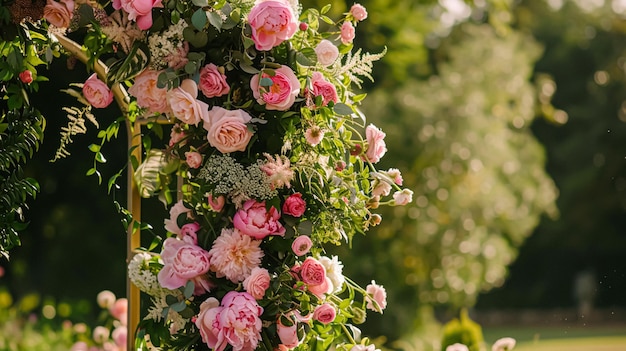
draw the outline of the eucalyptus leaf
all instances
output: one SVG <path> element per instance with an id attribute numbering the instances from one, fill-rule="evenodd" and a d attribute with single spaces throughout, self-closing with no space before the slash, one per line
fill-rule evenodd
<path id="1" fill-rule="evenodd" d="M 201 8 L 197 9 L 192 15 L 191 20 L 194 27 L 198 30 L 202 30 L 206 24 L 207 22 L 207 13 Z"/>
<path id="2" fill-rule="evenodd" d="M 222 27 L 222 19 L 219 13 L 215 12 L 207 12 L 207 15 L 209 23 L 213 26 L 219 31 L 221 31 Z"/>

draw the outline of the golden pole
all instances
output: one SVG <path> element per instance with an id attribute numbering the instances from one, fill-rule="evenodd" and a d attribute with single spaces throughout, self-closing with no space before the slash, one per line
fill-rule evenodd
<path id="1" fill-rule="evenodd" d="M 130 280 L 128 274 L 126 274 L 126 291 L 128 302 L 127 330 L 128 339 L 127 348 L 129 351 L 134 349 L 135 332 L 140 320 L 140 291 Z M 140 221 L 141 215 L 141 198 L 136 185 L 133 179 L 134 170 L 129 156 L 128 164 L 127 187 L 127 206 L 132 215 L 134 221 Z M 128 146 L 129 150 L 134 147 L 132 154 L 140 163 L 142 158 L 141 139 L 141 125 L 139 121 L 132 123 L 127 118 L 126 122 L 128 138 Z M 127 232 L 127 246 L 126 263 L 128 264 L 133 257 L 136 249 L 140 247 L 141 243 L 140 229 L 134 230 L 134 223 L 130 223 Z M 56 33 L 54 36 L 61 45 L 70 53 L 85 64 L 88 62 L 88 57 L 79 45 L 72 40 Z M 125 116 L 128 112 L 129 96 L 121 84 L 116 84 L 110 88 L 114 94 L 114 98 L 120 109 Z M 94 65 L 94 70 L 101 80 L 106 81 L 106 76 L 109 68 L 99 59 Z"/>

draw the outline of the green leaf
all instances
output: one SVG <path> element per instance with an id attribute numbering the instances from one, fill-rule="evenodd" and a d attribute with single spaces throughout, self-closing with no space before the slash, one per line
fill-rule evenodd
<path id="1" fill-rule="evenodd" d="M 89 150 L 95 153 L 100 151 L 101 147 L 100 145 L 94 144 L 90 144 L 88 148 L 89 148 Z"/>
<path id="2" fill-rule="evenodd" d="M 192 0 L 193 4 L 199 7 L 207 7 L 209 5 L 207 0 Z"/>
<path id="3" fill-rule="evenodd" d="M 260 79 L 259 85 L 263 87 L 269 87 L 273 85 L 274 84 L 272 79 L 270 78 L 265 77 Z"/>
<path id="4" fill-rule="evenodd" d="M 189 299 L 193 294 L 195 287 L 195 285 L 193 281 L 191 280 L 189 280 L 186 284 L 184 288 L 184 292 L 183 292 L 186 299 Z"/>
<path id="5" fill-rule="evenodd" d="M 106 163 L 106 159 L 101 152 L 96 152 L 95 156 L 95 160 L 100 163 Z"/>
<path id="6" fill-rule="evenodd" d="M 193 25 L 196 29 L 201 31 L 203 29 L 207 22 L 207 13 L 201 8 L 200 8 L 193 13 L 191 19 Z M 195 3 L 196 0 L 194 0 Z"/>
<path id="7" fill-rule="evenodd" d="M 133 77 L 147 67 L 150 59 L 149 54 L 149 49 L 143 41 L 136 40 L 125 59 L 120 59 L 109 66 L 109 71 L 107 75 L 107 84 L 110 86 L 127 80 Z"/>
<path id="8" fill-rule="evenodd" d="M 96 173 L 96 169 L 95 168 L 91 168 L 87 170 L 86 175 L 86 176 L 90 176 Z"/>
<path id="9" fill-rule="evenodd" d="M 328 13 L 328 12 L 331 8 L 331 4 L 328 4 L 324 6 L 320 11 L 321 14 L 325 14 Z"/>
<path id="10" fill-rule="evenodd" d="M 341 115 L 351 115 L 353 112 L 352 108 L 349 106 L 345 104 L 341 103 L 338 103 L 334 105 L 333 110 L 336 114 Z"/>
<path id="11" fill-rule="evenodd" d="M 208 19 L 211 25 L 212 25 L 219 31 L 221 31 L 222 27 L 222 19 L 219 13 L 215 12 L 208 12 L 206 16 Z"/>
<path id="12" fill-rule="evenodd" d="M 317 55 L 314 50 L 313 48 L 305 48 L 296 53 L 296 62 L 299 64 L 303 66 L 314 66 L 317 62 Z"/>

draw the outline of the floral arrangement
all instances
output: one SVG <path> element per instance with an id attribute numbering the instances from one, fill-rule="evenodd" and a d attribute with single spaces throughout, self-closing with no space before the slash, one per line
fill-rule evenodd
<path id="1" fill-rule="evenodd" d="M 145 161 L 136 165 L 135 178 L 144 197 L 159 195 L 169 207 L 169 217 L 163 222 L 168 236 L 135 256 L 127 268 L 130 279 L 152 301 L 138 330 L 135 348 L 161 350 L 264 350 L 287 349 L 326 350 L 330 348 L 355 351 L 375 349 L 354 325 L 364 322 L 367 309 L 380 313 L 386 308 L 386 290 L 373 281 L 364 288 L 343 275 L 341 260 L 325 251 L 328 245 L 350 244 L 353 236 L 381 223 L 381 215 L 372 212 L 381 205 L 405 205 L 412 200 L 412 191 L 402 188 L 402 175 L 398 169 L 378 170 L 375 166 L 387 151 L 382 130 L 367 121 L 357 107 L 366 95 L 357 93 L 364 79 L 371 79 L 372 64 L 385 54 L 369 54 L 353 48 L 356 26 L 369 15 L 363 6 L 356 4 L 336 22 L 327 16 L 331 7 L 303 9 L 297 0 L 118 0 L 103 5 L 94 1 L 48 0 L 43 12 L 52 34 L 87 27 L 84 45 L 91 62 L 106 57 L 109 69 L 105 81 L 94 74 L 85 81 L 80 92 L 67 90 L 90 108 L 106 108 L 113 100 L 112 85 L 126 84 L 130 98 L 128 119 L 143 119 L 158 134 L 162 123 L 172 123 L 169 138 L 160 149 L 145 137 L 143 145 L 147 146 Z M 110 137 L 106 131 L 98 137 Z"/>

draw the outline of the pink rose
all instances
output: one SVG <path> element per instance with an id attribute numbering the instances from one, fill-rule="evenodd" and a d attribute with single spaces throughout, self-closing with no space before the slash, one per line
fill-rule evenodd
<path id="1" fill-rule="evenodd" d="M 285 201 L 282 207 L 282 210 L 284 214 L 290 215 L 294 217 L 301 217 L 304 213 L 306 209 L 306 202 L 302 198 L 302 193 L 296 193 L 289 196 Z"/>
<path id="2" fill-rule="evenodd" d="M 383 156 L 387 152 L 386 145 L 384 139 L 386 135 L 384 132 L 372 124 L 371 124 L 366 127 L 366 137 L 368 145 L 365 155 L 368 160 L 373 163 L 377 163 Z"/>
<path id="3" fill-rule="evenodd" d="M 407 189 L 403 189 L 402 191 L 396 191 L 393 195 L 393 200 L 394 198 L 395 205 L 402 206 L 406 205 L 412 201 L 412 197 L 413 193 L 411 190 Z"/>
<path id="4" fill-rule="evenodd" d="M 19 74 L 19 78 L 21 82 L 25 84 L 29 84 L 33 82 L 33 75 L 31 71 L 29 70 L 25 70 L 20 73 Z"/>
<path id="5" fill-rule="evenodd" d="M 60 0 L 62 1 L 47 0 L 46 6 L 44 8 L 44 18 L 51 24 L 57 27 L 61 28 L 65 28 L 69 27 L 72 18 L 75 5 L 73 0 Z"/>
<path id="6" fill-rule="evenodd" d="M 403 178 L 401 174 L 400 170 L 399 170 L 395 168 L 390 168 L 390 169 L 386 171 L 386 174 L 393 180 L 395 184 L 401 186 L 403 183 Z"/>
<path id="7" fill-rule="evenodd" d="M 120 298 L 115 301 L 108 309 L 110 314 L 116 319 L 120 321 L 124 325 L 126 325 L 127 320 L 128 304 L 128 300 L 125 298 Z"/>
<path id="8" fill-rule="evenodd" d="M 152 8 L 158 8 L 163 7 L 161 0 L 113 0 L 113 7 L 117 10 L 122 9 L 128 13 L 129 20 L 135 20 L 140 30 L 148 30 L 152 25 Z"/>
<path id="9" fill-rule="evenodd" d="M 178 119 L 187 124 L 196 125 L 201 121 L 208 118 L 208 104 L 196 99 L 198 95 L 198 91 L 197 84 L 191 79 L 184 79 L 180 86 L 167 92 L 166 97 L 173 115 Z"/>
<path id="10" fill-rule="evenodd" d="M 218 67 L 214 64 L 211 63 L 204 66 L 200 71 L 200 75 L 199 88 L 202 93 L 208 98 L 217 97 L 230 93 L 230 87 L 226 80 L 226 76 L 224 73 L 224 68 Z"/>
<path id="11" fill-rule="evenodd" d="M 340 36 L 341 42 L 345 45 L 351 44 L 353 41 L 355 37 L 355 29 L 351 22 L 344 22 L 341 27 L 340 30 Z"/>
<path id="12" fill-rule="evenodd" d="M 205 274 L 209 271 L 210 265 L 208 252 L 196 245 L 180 240 L 173 238 L 169 238 L 165 240 L 161 254 L 164 265 L 157 277 L 160 285 L 169 289 L 176 289 L 185 285 L 188 281 Z"/>
<path id="13" fill-rule="evenodd" d="M 291 68 L 287 66 L 282 66 L 275 70 L 275 75 L 271 76 L 265 73 L 258 74 L 253 76 L 250 81 L 250 86 L 253 92 L 253 95 L 259 104 L 264 105 L 267 110 L 287 111 L 293 104 L 300 91 L 300 84 L 298 79 Z M 272 86 L 261 86 L 261 78 L 266 78 L 272 81 Z M 266 2 L 274 2 L 270 0 Z"/>
<path id="14" fill-rule="evenodd" d="M 357 3 L 356 3 L 351 7 L 350 12 L 350 13 L 354 18 L 354 19 L 358 21 L 362 21 L 366 19 L 368 15 L 366 8 L 361 5 Z"/>
<path id="15" fill-rule="evenodd" d="M 286 348 L 290 349 L 294 348 L 300 344 L 300 340 L 297 334 L 298 324 L 294 317 L 292 311 L 286 317 L 290 319 L 293 324 L 290 326 L 285 326 L 281 321 L 282 318 L 278 317 L 276 328 L 277 326 L 277 333 L 281 342 Z"/>
<path id="16" fill-rule="evenodd" d="M 324 294 L 332 292 L 332 283 L 328 277 L 327 277 L 322 284 L 314 285 L 308 285 L 307 287 L 308 291 L 309 291 L 316 296 L 321 299 L 324 297 Z"/>
<path id="17" fill-rule="evenodd" d="M 111 336 L 116 346 L 120 347 L 125 349 L 127 346 L 127 328 L 124 326 L 117 326 L 113 331 Z"/>
<path id="18" fill-rule="evenodd" d="M 195 169 L 200 167 L 202 163 L 202 155 L 198 152 L 193 151 L 195 152 L 185 152 L 185 156 L 187 165 L 191 168 Z"/>
<path id="19" fill-rule="evenodd" d="M 256 301 L 250 294 L 233 291 L 229 291 L 223 298 L 220 305 L 215 298 L 210 298 L 201 304 L 200 308 L 200 312 L 195 322 L 200 332 L 203 342 L 215 351 L 223 351 L 228 345 L 232 346 L 233 351 L 251 351 L 255 350 L 261 338 L 261 334 L 262 322 L 260 317 L 264 309 L 258 305 Z"/>
<path id="20" fill-rule="evenodd" d="M 335 86 L 324 78 L 323 74 L 319 72 L 314 72 L 312 76 L 311 82 L 313 87 L 312 92 L 314 96 L 322 96 L 322 106 L 327 106 L 330 101 L 332 101 L 335 103 L 339 100 L 337 92 Z"/>
<path id="21" fill-rule="evenodd" d="M 323 303 L 323 304 L 316 307 L 313 313 L 313 319 L 318 321 L 323 324 L 327 324 L 335 320 L 336 314 L 336 310 L 331 304 L 327 303 Z"/>
<path id="22" fill-rule="evenodd" d="M 270 277 L 269 272 L 265 268 L 256 267 L 252 269 L 250 274 L 243 282 L 243 286 L 246 291 L 256 299 L 258 300 L 262 299 L 270 285 Z"/>
<path id="23" fill-rule="evenodd" d="M 374 311 L 381 313 L 386 307 L 387 303 L 386 298 L 387 298 L 386 291 L 384 287 L 377 284 L 372 280 L 371 284 L 366 287 L 366 292 L 368 295 L 365 299 L 367 302 L 367 308 Z"/>
<path id="24" fill-rule="evenodd" d="M 253 198 L 245 202 L 240 210 L 239 209 L 233 218 L 233 226 L 244 234 L 248 235 L 255 239 L 260 240 L 269 235 L 275 235 L 284 236 L 285 232 L 285 229 L 279 221 L 280 215 L 279 211 L 274 206 L 267 210 L 264 202 L 256 202 Z"/>
<path id="25" fill-rule="evenodd" d="M 191 244 L 197 245 L 197 233 L 200 229 L 200 225 L 196 222 L 192 222 L 194 223 L 188 223 L 182 226 L 180 230 L 180 232 L 177 236 L 179 239 Z"/>
<path id="26" fill-rule="evenodd" d="M 336 61 L 339 56 L 339 51 L 337 47 L 333 43 L 328 40 L 324 39 L 314 48 L 318 61 L 322 66 L 326 67 L 332 65 Z"/>
<path id="27" fill-rule="evenodd" d="M 212 211 L 219 212 L 222 210 L 225 204 L 225 198 L 222 194 L 216 198 L 213 197 L 213 194 L 208 194 L 208 204 Z"/>
<path id="28" fill-rule="evenodd" d="M 91 105 L 97 108 L 104 108 L 108 106 L 113 100 L 113 95 L 111 91 L 107 85 L 97 77 L 97 76 L 94 72 L 84 83 L 82 91 L 84 96 Z"/>
<path id="29" fill-rule="evenodd" d="M 303 282 L 309 285 L 320 285 L 325 283 L 326 279 L 326 271 L 324 266 L 316 259 L 312 257 L 307 257 L 300 267 L 300 275 Z"/>
<path id="30" fill-rule="evenodd" d="M 245 151 L 248 144 L 254 133 L 249 130 L 247 124 L 251 121 L 252 117 L 248 113 L 241 109 L 233 110 L 227 110 L 218 106 L 214 106 L 208 113 L 208 118 L 204 120 L 204 129 L 208 131 L 207 138 L 209 144 L 218 150 L 223 153 L 228 153 L 238 151 Z"/>
<path id="31" fill-rule="evenodd" d="M 134 78 L 134 84 L 128 89 L 128 93 L 136 98 L 139 106 L 147 109 L 149 114 L 161 114 L 170 112 L 170 110 L 166 96 L 167 92 L 166 88 L 157 88 L 158 75 L 163 71 L 157 71 L 149 69 L 146 69 Z"/>
<path id="32" fill-rule="evenodd" d="M 191 210 L 185 207 L 182 201 L 179 201 L 171 207 L 169 211 L 170 218 L 164 220 L 164 226 L 167 231 L 179 235 L 181 230 L 177 223 L 178 218 L 181 214 L 186 213 L 188 219 L 191 214 Z"/>
<path id="33" fill-rule="evenodd" d="M 291 247 L 293 252 L 298 256 L 302 256 L 309 252 L 312 246 L 312 242 L 308 235 L 301 235 L 297 237 L 296 237 L 293 242 Z"/>
<path id="34" fill-rule="evenodd" d="M 372 196 L 376 197 L 385 196 L 389 195 L 390 191 L 391 191 L 392 187 L 390 184 L 383 180 L 378 179 L 373 182 Z"/>
<path id="35" fill-rule="evenodd" d="M 279 45 L 285 40 L 289 39 L 294 35 L 298 28 L 299 24 L 296 18 L 293 10 L 287 1 L 271 0 L 257 2 L 248 15 L 248 22 L 252 30 L 251 36 L 257 50 L 264 51 L 270 50 Z"/>

